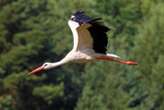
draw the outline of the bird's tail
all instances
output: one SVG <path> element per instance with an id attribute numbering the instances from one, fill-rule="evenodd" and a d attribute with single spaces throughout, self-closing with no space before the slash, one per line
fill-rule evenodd
<path id="1" fill-rule="evenodd" d="M 112 61 L 117 62 L 122 64 L 133 65 L 137 65 L 137 62 L 129 60 L 124 60 L 122 59 L 118 56 L 114 54 L 109 53 L 111 54 L 107 53 L 109 54 L 97 56 L 97 58 L 95 59 L 101 60 Z"/>

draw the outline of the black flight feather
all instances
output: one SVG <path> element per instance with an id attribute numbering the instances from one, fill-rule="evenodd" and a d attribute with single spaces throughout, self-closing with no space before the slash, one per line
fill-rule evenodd
<path id="1" fill-rule="evenodd" d="M 95 18 L 97 19 L 93 19 L 93 20 L 89 22 L 92 26 L 87 30 L 89 30 L 94 42 L 93 44 L 93 48 L 95 51 L 95 52 L 99 53 L 103 53 L 105 54 L 107 49 L 107 47 L 106 49 L 108 43 L 107 32 L 107 31 L 111 30 L 109 28 L 101 24 L 98 20 L 100 20 L 100 18 Z"/>

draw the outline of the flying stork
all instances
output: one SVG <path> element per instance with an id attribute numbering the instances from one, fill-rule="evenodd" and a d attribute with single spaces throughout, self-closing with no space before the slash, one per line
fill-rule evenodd
<path id="1" fill-rule="evenodd" d="M 100 18 L 96 18 L 94 19 L 86 15 L 85 14 L 83 11 L 77 11 L 72 15 L 68 21 L 68 24 L 72 32 L 73 36 L 73 44 L 74 42 L 73 48 L 64 58 L 57 62 L 53 63 L 47 62 L 45 63 L 41 66 L 31 71 L 29 74 L 35 74 L 40 73 L 44 70 L 46 70 L 51 69 L 69 62 L 80 62 L 80 63 L 92 61 L 102 61 L 100 60 L 108 61 L 112 61 L 117 62 L 123 64 L 132 65 L 136 65 L 137 63 L 138 62 L 125 60 L 122 59 L 118 56 L 114 54 L 108 53 L 106 53 L 107 49 L 107 33 L 110 29 L 102 24 L 100 22 L 101 19 Z"/>

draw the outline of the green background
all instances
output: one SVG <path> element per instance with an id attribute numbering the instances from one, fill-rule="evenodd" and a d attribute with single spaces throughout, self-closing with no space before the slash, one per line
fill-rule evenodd
<path id="1" fill-rule="evenodd" d="M 0 0 L 0 110 L 164 110 L 164 0 Z M 71 14 L 77 10 L 84 10 L 89 15 L 93 17 L 101 17 L 103 20 L 105 25 L 111 28 L 111 30 L 108 34 L 108 51 L 117 54 L 123 58 L 135 60 L 138 62 L 138 66 L 133 66 L 123 65 L 112 62 L 99 62 L 84 64 L 75 64 L 73 63 L 64 65 L 55 69 L 49 70 L 38 76 L 27 76 L 29 70 L 38 65 L 48 61 L 54 62 L 59 60 L 65 56 L 67 52 L 71 51 L 73 41 L 72 34 L 67 24 L 67 22 L 71 15 Z"/>

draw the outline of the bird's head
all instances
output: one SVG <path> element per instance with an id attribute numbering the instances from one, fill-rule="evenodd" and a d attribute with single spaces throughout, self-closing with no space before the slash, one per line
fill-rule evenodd
<path id="1" fill-rule="evenodd" d="M 42 65 L 37 67 L 30 72 L 29 75 L 34 75 L 44 72 L 46 70 L 50 69 L 52 67 L 52 63 L 47 62 L 43 64 Z"/>
<path id="2" fill-rule="evenodd" d="M 93 18 L 88 17 L 90 16 L 85 15 L 84 11 L 78 11 L 74 13 L 73 13 L 68 22 L 69 26 L 72 27 L 76 28 L 83 24 L 87 23 L 93 20 L 91 19 Z"/>

